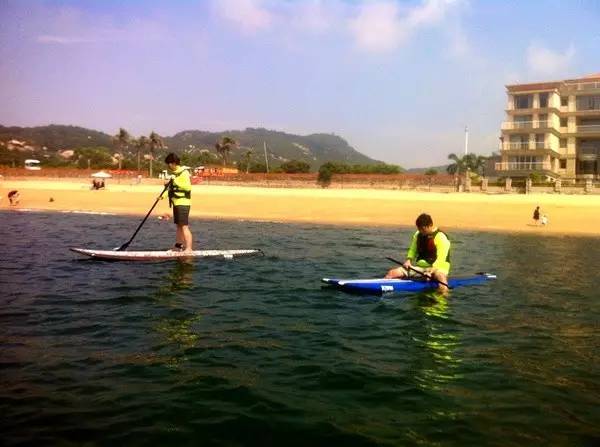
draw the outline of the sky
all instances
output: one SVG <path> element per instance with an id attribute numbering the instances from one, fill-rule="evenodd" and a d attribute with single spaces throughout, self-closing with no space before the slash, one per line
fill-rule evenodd
<path id="1" fill-rule="evenodd" d="M 505 118 L 507 84 L 577 78 L 600 71 L 600 1 L 596 0 L 187 0 L 52 0 L 46 1 L 0 0 L 0 124 L 7 126 L 76 125 L 116 134 L 121 126 L 136 136 L 155 131 L 164 136 L 191 129 L 218 131 L 258 127 L 298 134 L 331 133 L 341 136 L 361 152 L 373 158 L 408 168 L 446 164 L 448 153 L 464 153 L 465 125 L 469 130 L 469 151 L 486 156 L 497 150 L 500 125 Z"/>

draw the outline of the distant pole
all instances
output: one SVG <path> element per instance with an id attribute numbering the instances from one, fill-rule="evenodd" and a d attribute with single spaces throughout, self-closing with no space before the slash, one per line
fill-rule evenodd
<path id="1" fill-rule="evenodd" d="M 266 143 L 264 140 L 264 152 L 266 167 L 266 171 L 268 174 L 269 170 L 268 159 L 267 154 Z"/>
<path id="2" fill-rule="evenodd" d="M 466 156 L 468 153 L 468 128 L 469 127 L 465 126 L 465 147 L 464 152 Z"/>

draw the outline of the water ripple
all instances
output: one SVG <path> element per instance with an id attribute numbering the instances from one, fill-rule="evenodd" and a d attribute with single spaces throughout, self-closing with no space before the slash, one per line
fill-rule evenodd
<path id="1" fill-rule="evenodd" d="M 460 240 L 452 257 L 458 273 L 486 270 L 499 274 L 497 284 L 453 290 L 445 300 L 428 294 L 360 297 L 320 288 L 322 276 L 379 276 L 390 267 L 383 257 L 399 250 L 398 241 L 409 239 L 413 229 L 340 228 L 328 226 L 197 220 L 191 223 L 198 242 L 209 248 L 260 247 L 267 256 L 228 261 L 146 264 L 97 262 L 76 258 L 66 246 L 116 246 L 128 239 L 139 219 L 129 217 L 39 213 L 1 213 L 0 238 L 6 242 L 0 266 L 0 380 L 0 425 L 4 445 L 405 445 L 593 445 L 598 439 L 600 369 L 598 359 L 600 306 L 595 277 L 578 273 L 600 262 L 598 251 L 588 250 L 598 239 L 455 233 Z M 159 248 L 164 242 L 165 225 L 149 220 L 136 241 L 136 248 Z M 574 262 L 559 267 L 552 259 L 569 258 Z"/>

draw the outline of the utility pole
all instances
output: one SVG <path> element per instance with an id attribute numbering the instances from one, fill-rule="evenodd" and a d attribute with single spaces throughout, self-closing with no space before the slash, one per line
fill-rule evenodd
<path id="1" fill-rule="evenodd" d="M 464 154 L 467 155 L 468 153 L 468 128 L 469 127 L 465 126 L 465 145 Z"/>
<path id="2" fill-rule="evenodd" d="M 269 170 L 268 159 L 267 154 L 266 143 L 264 140 L 264 152 L 266 167 L 266 171 L 268 174 Z"/>

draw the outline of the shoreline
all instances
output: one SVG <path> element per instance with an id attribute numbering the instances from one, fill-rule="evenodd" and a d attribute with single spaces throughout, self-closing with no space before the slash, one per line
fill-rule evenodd
<path id="1" fill-rule="evenodd" d="M 415 217 L 423 211 L 431 214 L 436 225 L 443 229 L 458 229 L 462 231 L 485 231 L 490 232 L 585 236 L 600 236 L 600 196 L 537 194 L 524 195 L 504 194 L 424 192 L 373 189 L 320 189 L 201 185 L 193 185 L 191 218 L 226 219 L 291 223 L 316 223 L 320 224 L 377 227 L 414 226 Z M 88 179 L 24 180 L 4 180 L 0 182 L 0 210 L 23 209 L 42 211 L 119 214 L 145 216 L 162 190 L 162 184 L 107 184 L 107 190 L 90 191 Z M 542 214 L 548 215 L 548 226 L 533 226 L 532 211 L 539 204 Z M 150 218 L 172 213 L 166 199 L 158 203 Z M 13 188 L 21 192 L 21 203 L 15 207 L 9 206 L 6 195 Z"/>

